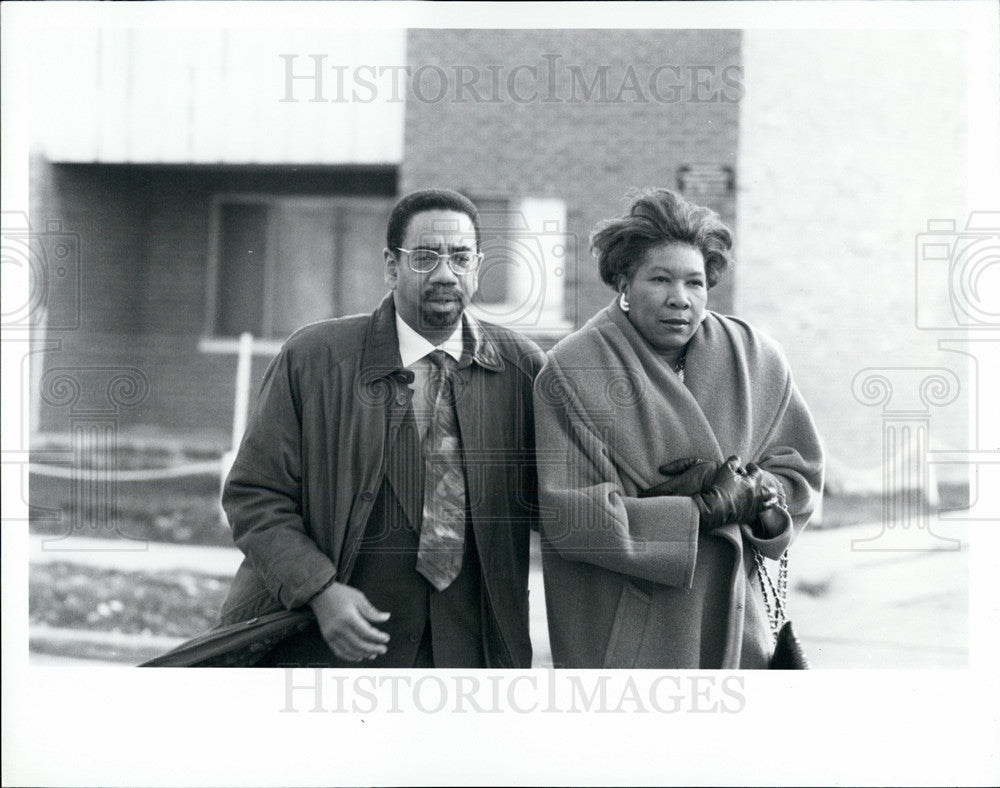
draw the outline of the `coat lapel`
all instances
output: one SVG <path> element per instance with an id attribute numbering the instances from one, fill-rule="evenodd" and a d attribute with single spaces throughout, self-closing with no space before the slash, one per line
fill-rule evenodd
<path id="1" fill-rule="evenodd" d="M 616 460 L 631 469 L 637 488 L 642 489 L 662 481 L 657 469 L 660 465 L 685 457 L 721 460 L 725 458 L 714 428 L 703 409 L 696 390 L 692 391 L 655 353 L 615 305 L 607 311 L 611 323 L 605 325 L 610 346 L 619 354 L 617 369 L 605 371 L 603 376 L 629 377 L 630 383 L 620 387 L 629 396 L 616 396 L 610 382 L 604 382 L 605 407 L 615 414 Z M 699 353 L 689 360 L 685 373 L 698 362 Z"/>
<path id="2" fill-rule="evenodd" d="M 484 488 L 484 469 L 479 458 L 485 457 L 491 447 L 483 446 L 483 430 L 477 427 L 482 423 L 482 414 L 478 412 L 477 403 L 487 403 L 489 378 L 496 373 L 482 369 L 475 369 L 472 365 L 458 368 L 455 374 L 456 410 L 459 426 L 469 505 L 474 513 L 491 492 Z M 488 523 L 477 525 L 476 517 L 472 515 L 471 520 L 481 561 L 486 565 L 486 559 L 490 556 L 489 545 L 492 538 L 492 529 Z"/>
<path id="3" fill-rule="evenodd" d="M 358 440 L 354 454 L 359 467 L 356 478 L 381 480 L 389 447 L 394 444 L 409 402 L 399 400 L 403 376 L 409 373 L 402 369 L 395 326 L 395 308 L 390 292 L 371 316 L 365 338 L 354 394 L 357 405 L 358 428 L 354 433 Z M 354 505 L 350 511 L 344 543 L 350 549 L 359 544 L 365 532 L 370 507 Z M 340 571 L 346 575 L 350 570 L 354 555 L 348 555 L 347 560 L 340 562 Z M 356 495 L 363 496 L 376 490 L 357 490 Z"/>
<path id="4" fill-rule="evenodd" d="M 391 417 L 388 447 L 387 478 L 405 514 L 414 530 L 419 531 L 422 520 L 425 464 L 419 435 L 411 407 L 408 404 L 402 414 L 394 412 Z M 392 422 L 398 422 L 394 429 Z"/>
<path id="5" fill-rule="evenodd" d="M 463 356 L 455 371 L 454 384 L 456 414 L 458 420 L 469 504 L 472 512 L 482 508 L 489 495 L 497 492 L 485 489 L 486 471 L 480 458 L 489 456 L 498 447 L 484 445 L 483 414 L 479 411 L 489 403 L 490 388 L 495 375 L 506 367 L 496 344 L 479 323 L 466 312 L 463 325 Z M 495 532 L 490 522 L 477 524 L 474 514 L 471 519 L 480 560 L 486 566 L 492 553 L 489 548 Z"/>
<path id="6" fill-rule="evenodd" d="M 685 368 L 685 383 L 719 445 L 719 460 L 737 453 L 744 463 L 751 459 L 747 454 L 750 449 L 750 429 L 755 417 L 746 358 L 734 348 L 731 339 L 714 316 L 710 312 L 688 346 Z"/>

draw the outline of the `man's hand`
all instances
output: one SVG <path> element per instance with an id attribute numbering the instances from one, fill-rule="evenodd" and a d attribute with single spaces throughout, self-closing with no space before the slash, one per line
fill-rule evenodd
<path id="1" fill-rule="evenodd" d="M 322 636 L 338 658 L 350 661 L 359 661 L 373 658 L 386 652 L 390 635 L 371 625 L 389 620 L 390 613 L 380 611 L 372 605 L 361 591 L 350 586 L 335 582 L 308 602 L 316 616 Z"/>
<path id="2" fill-rule="evenodd" d="M 700 517 L 699 526 L 702 531 L 710 531 L 721 526 L 734 523 L 752 523 L 764 507 L 766 502 L 778 494 L 766 488 L 762 481 L 762 471 L 752 462 L 743 470 L 738 457 L 733 456 L 727 459 L 713 476 L 708 492 L 693 495 Z"/>

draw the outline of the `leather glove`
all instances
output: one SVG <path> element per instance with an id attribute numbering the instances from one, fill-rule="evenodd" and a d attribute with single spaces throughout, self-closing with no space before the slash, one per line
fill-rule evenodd
<path id="1" fill-rule="evenodd" d="M 746 468 L 749 474 L 752 468 L 757 470 L 755 477 L 759 479 L 760 489 L 764 499 L 762 508 L 755 519 L 750 523 L 752 531 L 758 538 L 766 539 L 773 538 L 781 529 L 786 521 L 778 512 L 787 512 L 786 503 L 786 495 L 783 484 L 779 478 L 770 472 L 760 469 L 752 463 L 748 463 Z"/>
<path id="2" fill-rule="evenodd" d="M 704 493 L 699 493 L 692 496 L 699 510 L 699 526 L 702 531 L 709 531 L 722 526 L 734 523 L 753 523 L 764 506 L 764 501 L 777 494 L 765 490 L 760 469 L 752 463 L 744 471 L 737 456 L 731 456 L 720 467 L 711 480 L 710 489 Z"/>
<path id="3" fill-rule="evenodd" d="M 693 458 L 682 458 L 661 466 L 658 471 L 668 478 L 663 482 L 639 493 L 639 498 L 662 496 L 690 496 L 700 493 L 707 493 L 711 486 L 711 480 L 722 464 L 716 461 Z"/>
<path id="4" fill-rule="evenodd" d="M 763 508 L 786 508 L 786 495 L 783 484 L 777 476 L 763 469 L 751 462 L 746 465 L 745 470 L 748 476 L 753 479 L 758 491 L 764 499 Z"/>

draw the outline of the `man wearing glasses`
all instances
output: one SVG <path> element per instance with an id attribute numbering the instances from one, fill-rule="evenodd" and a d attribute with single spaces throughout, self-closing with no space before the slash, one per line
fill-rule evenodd
<path id="1" fill-rule="evenodd" d="M 529 533 L 537 518 L 531 401 L 533 380 L 543 360 L 538 347 L 517 333 L 477 321 L 465 311 L 476 291 L 482 258 L 478 211 L 468 199 L 456 192 L 424 189 L 401 198 L 390 216 L 383 258 L 389 294 L 372 314 L 335 319 L 307 326 L 293 335 L 267 369 L 259 399 L 222 497 L 237 544 L 246 555 L 221 614 L 224 625 L 247 621 L 279 609 L 312 608 L 317 623 L 271 647 L 258 665 L 528 668 L 531 663 L 527 594 Z"/>

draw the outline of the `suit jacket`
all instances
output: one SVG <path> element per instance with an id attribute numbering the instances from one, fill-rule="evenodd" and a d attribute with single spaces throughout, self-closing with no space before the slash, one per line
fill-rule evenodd
<path id="1" fill-rule="evenodd" d="M 549 351 L 546 365 L 535 382 L 535 409 L 539 458 L 542 547 L 549 629 L 554 662 L 561 667 L 712 668 L 767 667 L 771 638 L 749 543 L 757 546 L 765 556 L 777 559 L 806 524 L 822 485 L 822 454 L 816 429 L 778 346 L 737 319 L 709 313 L 687 347 L 684 382 L 660 359 L 614 303 Z M 786 488 L 789 513 L 782 531 L 770 539 L 757 539 L 746 524 L 726 526 L 707 536 L 699 535 L 697 507 L 689 496 L 638 498 L 638 493 L 663 481 L 658 467 L 687 456 L 721 461 L 734 454 L 779 476 Z"/>
<path id="2" fill-rule="evenodd" d="M 387 451 L 404 420 L 409 398 L 398 348 L 393 300 L 389 295 L 373 313 L 319 322 L 295 332 L 269 366 L 248 427 L 223 491 L 223 502 L 237 546 L 246 554 L 220 615 L 223 625 L 281 609 L 303 607 L 330 579 L 347 582 L 387 467 Z M 464 330 L 474 349 L 471 364 L 455 372 L 456 408 L 465 463 L 472 525 L 482 570 L 482 583 L 493 618 L 485 623 L 489 665 L 531 667 L 527 591 L 529 532 L 538 522 L 531 399 L 532 383 L 544 359 L 539 349 L 524 336 L 464 316 Z"/>

